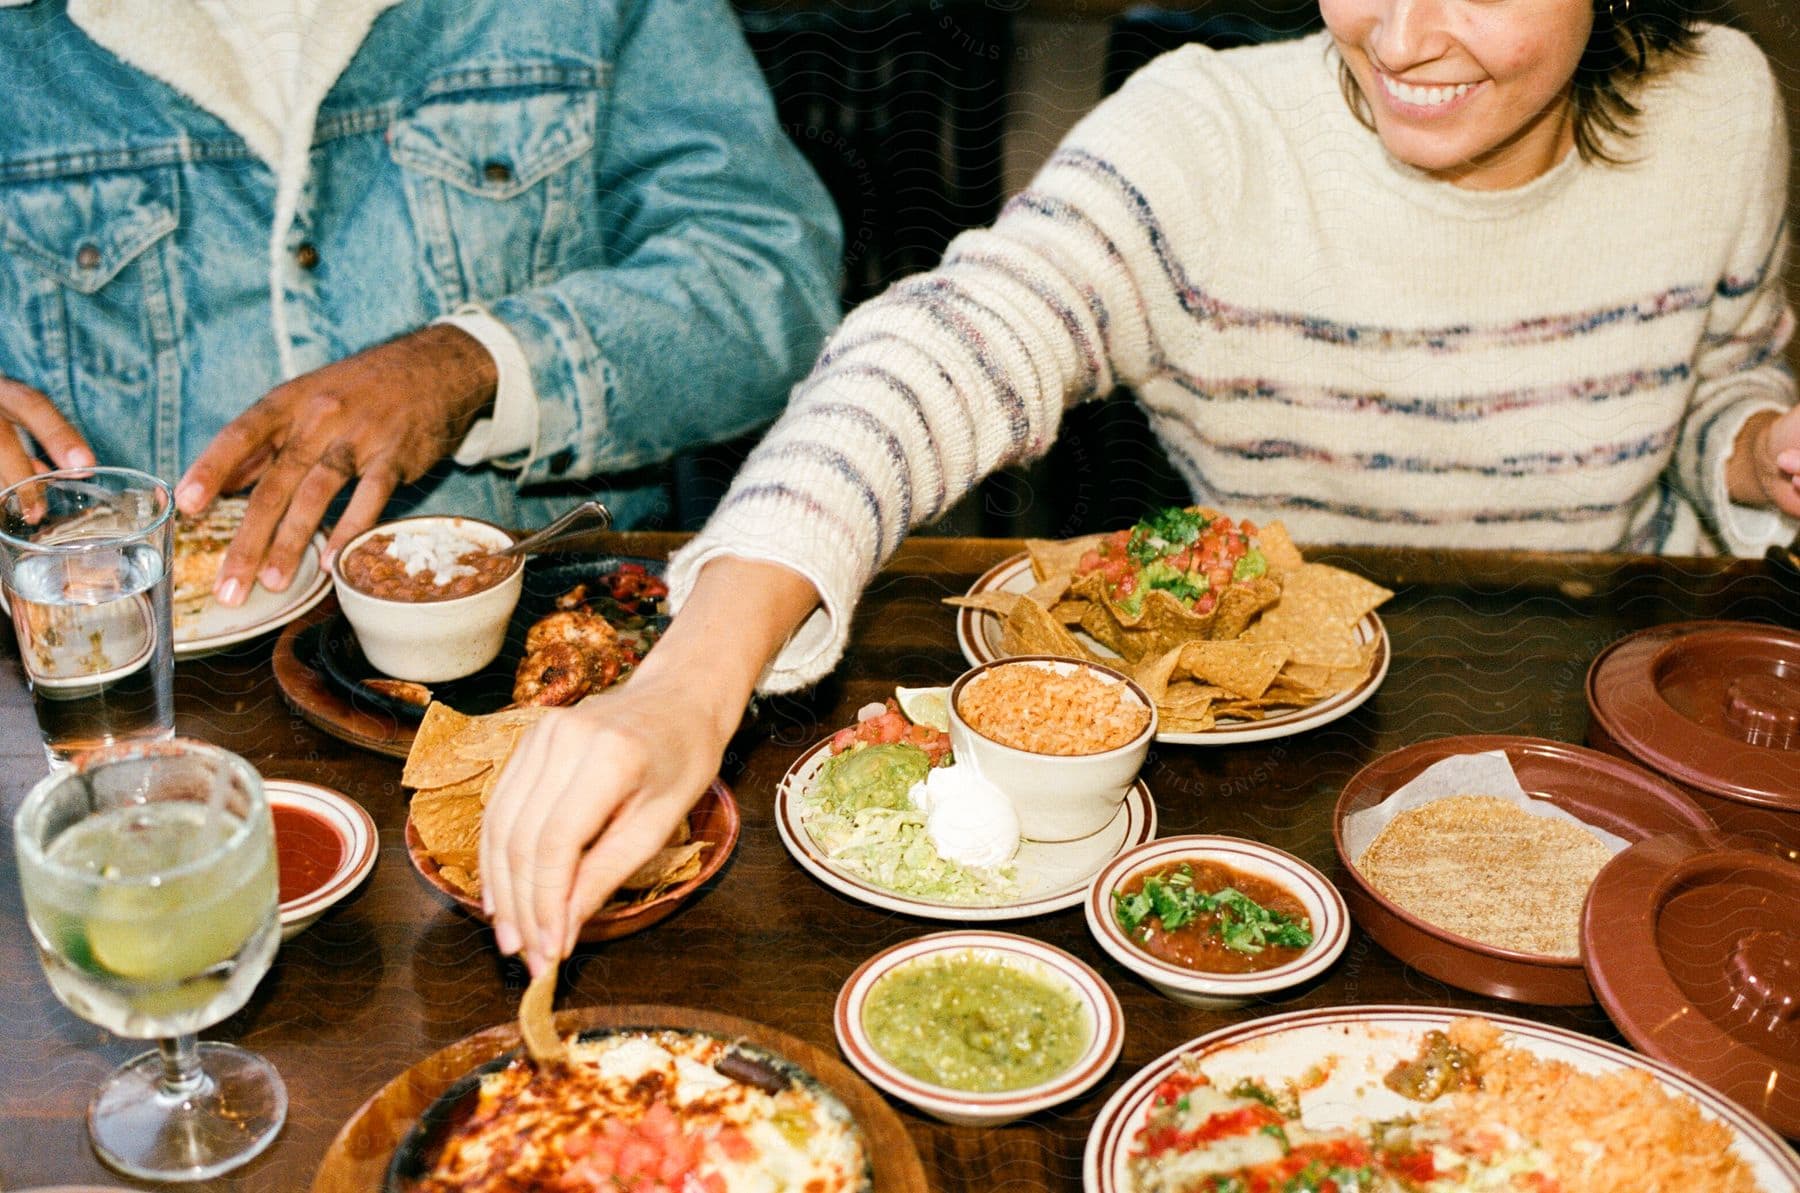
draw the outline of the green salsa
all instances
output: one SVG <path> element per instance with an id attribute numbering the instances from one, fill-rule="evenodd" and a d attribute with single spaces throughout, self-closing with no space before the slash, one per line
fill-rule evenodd
<path id="1" fill-rule="evenodd" d="M 888 1061 L 914 1078 L 957 1091 L 983 1093 L 1022 1089 L 1049 1080 L 1070 1067 L 1087 1048 L 1091 1030 L 1082 1000 L 1063 984 L 971 951 L 912 962 L 881 979 L 872 989 L 863 1007 L 863 1024 L 875 1049 Z"/>

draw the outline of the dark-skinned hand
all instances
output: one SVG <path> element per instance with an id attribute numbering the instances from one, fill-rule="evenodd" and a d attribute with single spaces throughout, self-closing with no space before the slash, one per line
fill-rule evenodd
<path id="1" fill-rule="evenodd" d="M 61 413 L 46 395 L 22 383 L 0 377 L 0 488 L 7 487 L 49 469 L 90 467 L 96 464 L 94 453 L 81 434 Z M 27 432 L 52 465 L 31 455 L 19 435 L 20 431 Z"/>
<path id="2" fill-rule="evenodd" d="M 397 487 L 418 479 L 453 450 L 493 399 L 497 377 L 491 355 L 474 338 L 449 325 L 434 325 L 374 347 L 278 386 L 221 430 L 176 485 L 176 504 L 183 513 L 196 514 L 218 494 L 234 492 L 254 483 L 244 519 L 222 565 L 214 593 L 223 605 L 241 604 L 255 580 L 277 592 L 289 584 L 308 544 L 338 492 L 354 481 L 356 486 L 327 543 L 327 556 L 376 522 Z"/>

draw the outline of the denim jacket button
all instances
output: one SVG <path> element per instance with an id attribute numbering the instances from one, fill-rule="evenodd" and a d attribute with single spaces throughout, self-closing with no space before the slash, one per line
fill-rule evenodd
<path id="1" fill-rule="evenodd" d="M 294 253 L 296 262 L 302 269 L 311 271 L 319 264 L 320 254 L 314 245 L 308 241 L 298 246 Z"/>
<path id="2" fill-rule="evenodd" d="M 76 264 L 82 269 L 90 270 L 100 266 L 102 259 L 102 255 L 99 249 L 93 244 L 83 244 L 77 250 L 75 257 Z"/>
<path id="3" fill-rule="evenodd" d="M 506 163 L 498 161 L 491 161 L 486 164 L 483 170 L 484 177 L 488 182 L 503 183 L 510 181 L 513 176 L 512 170 Z"/>

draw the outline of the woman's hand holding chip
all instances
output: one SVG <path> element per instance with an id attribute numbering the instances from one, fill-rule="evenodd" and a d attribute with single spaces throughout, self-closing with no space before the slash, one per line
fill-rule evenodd
<path id="1" fill-rule="evenodd" d="M 711 782 L 759 675 L 818 600 L 811 583 L 783 567 L 726 557 L 707 563 L 677 618 L 627 682 L 565 710 L 552 711 L 529 730 L 513 753 L 484 812 L 480 856 L 483 896 L 502 952 L 523 953 L 533 972 L 571 952 L 580 927 L 632 873 L 661 848 Z"/>

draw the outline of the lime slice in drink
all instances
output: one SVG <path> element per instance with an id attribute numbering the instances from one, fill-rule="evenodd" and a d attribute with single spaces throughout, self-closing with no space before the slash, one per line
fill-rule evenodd
<path id="1" fill-rule="evenodd" d="M 179 982 L 233 956 L 255 925 L 255 916 L 232 906 L 232 900 L 209 900 L 191 889 L 186 895 L 212 904 L 203 915 L 180 907 L 181 895 L 165 889 L 137 887 L 102 887 L 86 925 L 87 944 L 94 962 L 112 974 L 130 980 L 154 984 Z"/>
<path id="2" fill-rule="evenodd" d="M 914 723 L 930 726 L 942 732 L 949 732 L 949 687 L 912 688 L 898 687 L 896 691 L 896 701 L 902 713 Z"/>

